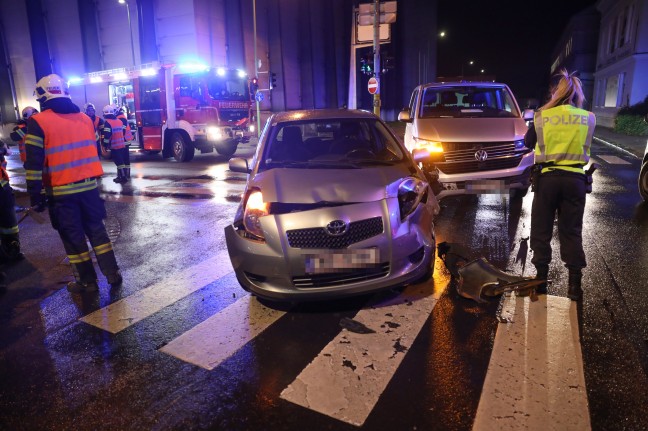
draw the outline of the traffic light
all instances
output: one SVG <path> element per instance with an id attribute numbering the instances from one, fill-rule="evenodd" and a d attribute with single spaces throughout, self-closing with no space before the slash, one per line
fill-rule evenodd
<path id="1" fill-rule="evenodd" d="M 361 65 L 361 72 L 366 75 L 373 75 L 373 59 L 371 55 L 365 55 L 360 59 Z"/>
<path id="2" fill-rule="evenodd" d="M 258 84 L 258 77 L 254 77 L 250 80 L 249 85 L 250 99 L 254 100 L 256 93 L 258 90 L 259 85 Z"/>
<path id="3" fill-rule="evenodd" d="M 270 79 L 270 88 L 271 90 L 277 87 L 276 73 L 271 72 L 269 73 Z"/>

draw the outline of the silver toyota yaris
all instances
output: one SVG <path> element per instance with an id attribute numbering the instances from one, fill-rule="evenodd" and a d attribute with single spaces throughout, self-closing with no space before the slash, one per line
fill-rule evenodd
<path id="1" fill-rule="evenodd" d="M 432 275 L 435 253 L 433 217 L 439 210 L 438 203 L 418 165 L 430 155 L 424 151 L 409 153 L 382 120 L 369 112 L 346 110 L 310 110 L 275 114 L 268 121 L 259 140 L 257 151 L 250 164 L 243 158 L 230 159 L 230 170 L 249 174 L 246 189 L 233 223 L 225 228 L 227 246 L 235 273 L 243 288 L 263 298 L 292 301 L 322 299 L 358 294 L 426 279 Z"/>

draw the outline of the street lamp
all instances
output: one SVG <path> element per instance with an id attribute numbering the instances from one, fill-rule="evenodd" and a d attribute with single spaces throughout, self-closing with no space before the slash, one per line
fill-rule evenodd
<path id="1" fill-rule="evenodd" d="M 445 31 L 441 31 L 439 34 L 439 37 L 444 38 L 446 36 L 446 32 Z"/>
<path id="2" fill-rule="evenodd" d="M 133 38 L 132 27 L 130 11 L 129 5 L 127 1 L 128 0 L 118 0 L 119 5 L 120 4 L 125 4 L 126 6 L 129 29 L 132 59 L 133 66 L 135 66 L 136 62 L 135 61 L 135 54 Z"/>

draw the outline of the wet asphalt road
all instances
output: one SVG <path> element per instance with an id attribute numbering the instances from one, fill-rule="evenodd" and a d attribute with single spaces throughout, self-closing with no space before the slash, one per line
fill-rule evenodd
<path id="1" fill-rule="evenodd" d="M 374 295 L 324 303 L 293 305 L 261 304 L 282 315 L 272 325 L 209 370 L 162 352 L 173 340 L 240 303 L 246 295 L 227 266 L 223 229 L 232 219 L 244 185 L 243 176 L 229 172 L 223 158 L 213 154 L 198 155 L 187 165 L 133 154 L 133 185 L 121 186 L 111 183 L 115 168 L 107 161 L 103 189 L 109 214 L 107 223 L 125 279 L 123 287 L 112 291 L 101 278 L 99 295 L 70 295 L 63 286 L 71 277 L 59 239 L 50 226 L 27 219 L 20 227 L 26 260 L 6 268 L 10 290 L 0 300 L 0 430 L 84 429 L 93 430 L 205 429 L 226 430 L 410 430 L 415 429 L 472 430 L 497 330 L 498 299 L 482 304 L 460 297 L 441 261 L 437 259 L 434 278 L 423 287 L 439 300 L 408 348 L 394 349 L 402 361 L 360 427 L 286 401 L 281 394 L 341 331 L 340 322 L 361 310 L 379 309 L 391 301 L 408 307 L 408 291 L 398 288 Z M 635 185 L 640 161 L 597 145 L 591 150 L 603 167 L 597 172 L 594 193 L 588 196 L 584 234 L 589 265 L 584 276 L 585 298 L 578 312 L 591 429 L 648 429 L 648 420 L 642 412 L 648 400 L 648 206 L 641 202 Z M 531 276 L 530 251 L 525 252 L 523 239 L 528 237 L 532 193 L 518 203 L 497 195 L 456 197 L 443 200 L 436 222 L 437 240 L 464 244 L 500 268 Z M 113 333 L 79 320 L 98 310 L 147 291 L 151 286 L 168 291 L 188 290 L 175 301 L 156 297 L 161 305 L 136 322 L 125 319 L 123 330 Z M 549 294 L 566 297 L 566 271 L 561 267 L 556 238 Z M 20 169 L 10 160 L 11 180 L 20 191 Z M 236 319 L 223 319 L 217 328 L 233 329 Z M 151 306 L 152 300 L 128 304 L 132 308 Z M 253 145 L 241 147 L 239 155 L 250 156 Z M 201 275 L 191 269 L 207 262 Z M 185 286 L 183 280 L 200 280 Z"/>

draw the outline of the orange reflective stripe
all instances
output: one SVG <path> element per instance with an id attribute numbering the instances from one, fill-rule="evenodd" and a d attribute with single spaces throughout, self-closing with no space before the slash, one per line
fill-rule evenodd
<path id="1" fill-rule="evenodd" d="M 46 188 L 61 186 L 90 178 L 102 176 L 103 172 L 97 153 L 94 127 L 89 117 L 83 113 L 60 114 L 47 110 L 32 118 L 39 124 L 44 134 L 45 163 L 43 169 L 43 183 Z"/>

